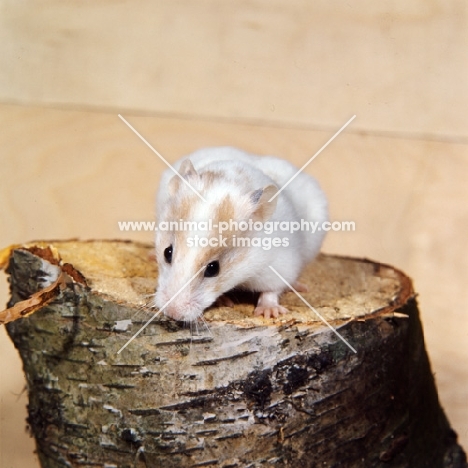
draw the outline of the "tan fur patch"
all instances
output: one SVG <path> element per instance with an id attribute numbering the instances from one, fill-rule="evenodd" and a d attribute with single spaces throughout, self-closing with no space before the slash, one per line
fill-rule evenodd
<path id="1" fill-rule="evenodd" d="M 192 209 L 194 205 L 198 200 L 197 194 L 191 193 L 193 194 L 187 194 L 181 197 L 180 201 L 173 203 L 172 209 L 170 211 L 173 215 L 173 220 L 177 221 L 181 219 L 188 220 L 190 216 Z"/>
<path id="2" fill-rule="evenodd" d="M 216 223 L 223 222 L 229 222 L 230 220 L 234 220 L 235 214 L 235 208 L 230 196 L 228 194 L 221 202 L 217 208 L 214 214 L 214 219 Z"/>
<path id="3" fill-rule="evenodd" d="M 214 185 L 214 183 L 224 178 L 224 176 L 221 172 L 210 170 L 206 170 L 200 174 L 201 179 L 203 183 L 203 188 L 206 192 L 207 191 Z"/>
<path id="4" fill-rule="evenodd" d="M 246 255 L 248 249 L 236 249 L 235 259 L 229 253 L 232 249 L 232 235 L 240 235 L 241 232 L 227 230 L 220 234 L 217 227 L 210 232 L 204 232 L 199 235 L 205 236 L 209 239 L 214 238 L 219 240 L 219 236 L 227 240 L 227 247 L 223 246 L 220 242 L 216 246 L 210 247 L 210 246 L 200 249 L 196 261 L 195 269 L 198 269 L 213 261 L 220 260 L 224 268 L 229 267 Z M 174 214 L 170 217 L 175 221 L 190 221 L 196 212 L 201 202 L 196 195 L 187 187 L 186 189 L 180 185 L 179 192 L 172 201 L 174 208 L 168 211 Z M 236 221 L 236 217 L 239 216 L 236 200 L 230 195 L 226 195 L 212 206 L 212 219 L 213 225 L 219 225 L 220 222 Z M 214 187 L 226 180 L 226 176 L 223 172 L 207 170 L 202 172 L 198 172 L 197 179 L 193 181 L 194 188 L 200 191 L 202 195 L 207 193 Z M 174 242 L 177 247 L 177 252 L 178 260 L 182 261 L 187 252 L 187 239 L 192 236 L 192 233 L 185 231 L 176 231 L 174 234 Z M 242 231 L 242 235 L 249 235 Z"/>

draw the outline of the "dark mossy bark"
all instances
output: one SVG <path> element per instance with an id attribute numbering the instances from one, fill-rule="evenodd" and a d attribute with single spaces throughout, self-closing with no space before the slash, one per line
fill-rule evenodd
<path id="1" fill-rule="evenodd" d="M 409 279 L 390 267 L 362 260 L 323 256 L 305 272 L 304 278 L 314 277 L 315 296 L 308 297 L 356 350 L 357 354 L 290 294 L 284 296 L 292 315 L 274 321 L 250 317 L 251 304 L 240 304 L 235 310 L 213 309 L 205 313 L 209 328 L 197 333 L 165 317 L 158 317 L 121 352 L 117 353 L 150 316 L 131 297 L 121 280 L 128 274 L 129 283 L 141 296 L 156 280 L 154 265 L 145 270 L 149 246 L 115 242 L 101 246 L 76 242 L 74 246 L 56 244 L 59 253 L 82 274 L 83 281 L 69 281 L 53 301 L 29 316 L 6 325 L 23 361 L 29 391 L 29 423 L 43 468 L 94 466 L 101 467 L 294 467 L 353 467 L 464 468 L 465 457 L 439 403 L 425 348 L 417 306 Z M 13 251 L 9 268 L 13 304 L 28 298 L 40 287 L 44 260 L 28 250 Z M 123 271 L 103 268 L 104 281 L 94 265 L 105 262 L 104 252 L 121 263 Z M 372 307 L 365 307 L 367 296 Z"/>

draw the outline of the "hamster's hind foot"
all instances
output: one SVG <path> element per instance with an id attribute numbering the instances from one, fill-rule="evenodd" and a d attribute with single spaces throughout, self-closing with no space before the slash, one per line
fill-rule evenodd
<path id="1" fill-rule="evenodd" d="M 292 287 L 298 292 L 306 293 L 309 292 L 309 289 L 307 285 L 303 283 L 296 281 L 298 282 L 293 283 Z M 292 288 L 290 291 L 293 292 Z"/>

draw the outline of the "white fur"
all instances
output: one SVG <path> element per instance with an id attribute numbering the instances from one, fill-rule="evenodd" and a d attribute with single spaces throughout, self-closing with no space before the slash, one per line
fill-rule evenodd
<path id="1" fill-rule="evenodd" d="M 298 231 L 293 233 L 278 231 L 268 235 L 264 232 L 253 232 L 253 236 L 260 238 L 288 237 L 289 243 L 287 247 L 273 247 L 269 250 L 252 247 L 242 251 L 228 250 L 220 254 L 222 258 L 212 258 L 207 261 L 220 260 L 221 270 L 219 276 L 211 278 L 203 278 L 203 271 L 165 308 L 164 313 L 178 320 L 194 320 L 222 294 L 235 287 L 240 287 L 262 293 L 257 310 L 266 316 L 270 315 L 266 308 L 271 307 L 273 317 L 286 311 L 278 305 L 277 297 L 287 288 L 283 281 L 270 269 L 270 265 L 291 284 L 295 282 L 304 266 L 318 255 L 325 233 L 322 229 L 316 232 Z M 188 179 L 196 189 L 201 190 L 208 203 L 203 202 L 195 196 L 191 205 L 190 220 L 205 220 L 213 215 L 216 204 L 229 194 L 236 203 L 236 213 L 241 217 L 249 210 L 247 194 L 273 184 L 280 190 L 299 170 L 288 161 L 268 156 L 254 156 L 234 148 L 224 147 L 202 149 L 176 162 L 173 166 L 177 171 L 188 157 L 199 175 L 209 170 L 221 174 L 219 183 L 215 183 L 207 193 L 197 179 Z M 276 208 L 268 221 L 298 221 L 302 219 L 321 223 L 328 220 L 327 200 L 315 179 L 302 171 L 276 198 Z M 156 247 L 159 270 L 159 283 L 154 305 L 161 308 L 192 278 L 200 267 L 197 263 L 203 254 L 201 248 L 188 248 L 182 243 L 175 248 L 172 263 L 168 264 L 164 259 L 164 249 L 175 240 L 172 233 L 158 231 L 156 235 Z M 163 173 L 158 194 L 157 209 L 157 221 L 178 220 L 177 205 L 184 197 L 193 196 L 189 188 L 181 183 L 178 192 L 171 195 L 168 187 L 175 174 L 169 169 Z"/>

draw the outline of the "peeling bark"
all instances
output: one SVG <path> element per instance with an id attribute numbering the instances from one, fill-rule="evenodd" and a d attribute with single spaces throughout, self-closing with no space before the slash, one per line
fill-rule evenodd
<path id="1" fill-rule="evenodd" d="M 29 391 L 28 420 L 43 468 L 94 466 L 99 467 L 281 467 L 465 467 L 465 456 L 439 404 L 425 348 L 417 306 L 410 280 L 396 269 L 369 261 L 322 255 L 300 278 L 311 290 L 303 296 L 357 350 L 356 354 L 291 292 L 284 295 L 281 301 L 292 313 L 272 320 L 252 316 L 254 300 L 248 296 L 234 296 L 239 302 L 233 309 L 214 308 L 204 312 L 209 329 L 198 324 L 199 332 L 164 317 L 157 317 L 121 353 L 117 353 L 153 314 L 144 305 L 155 286 L 157 274 L 149 246 L 125 242 L 74 242 L 52 242 L 59 256 L 58 265 L 67 278 L 56 292 L 56 297 L 31 314 L 6 325 L 23 361 Z M 36 250 L 17 248 L 11 252 L 9 267 L 12 308 L 44 288 L 44 250 L 48 243 L 38 243 Z"/>

